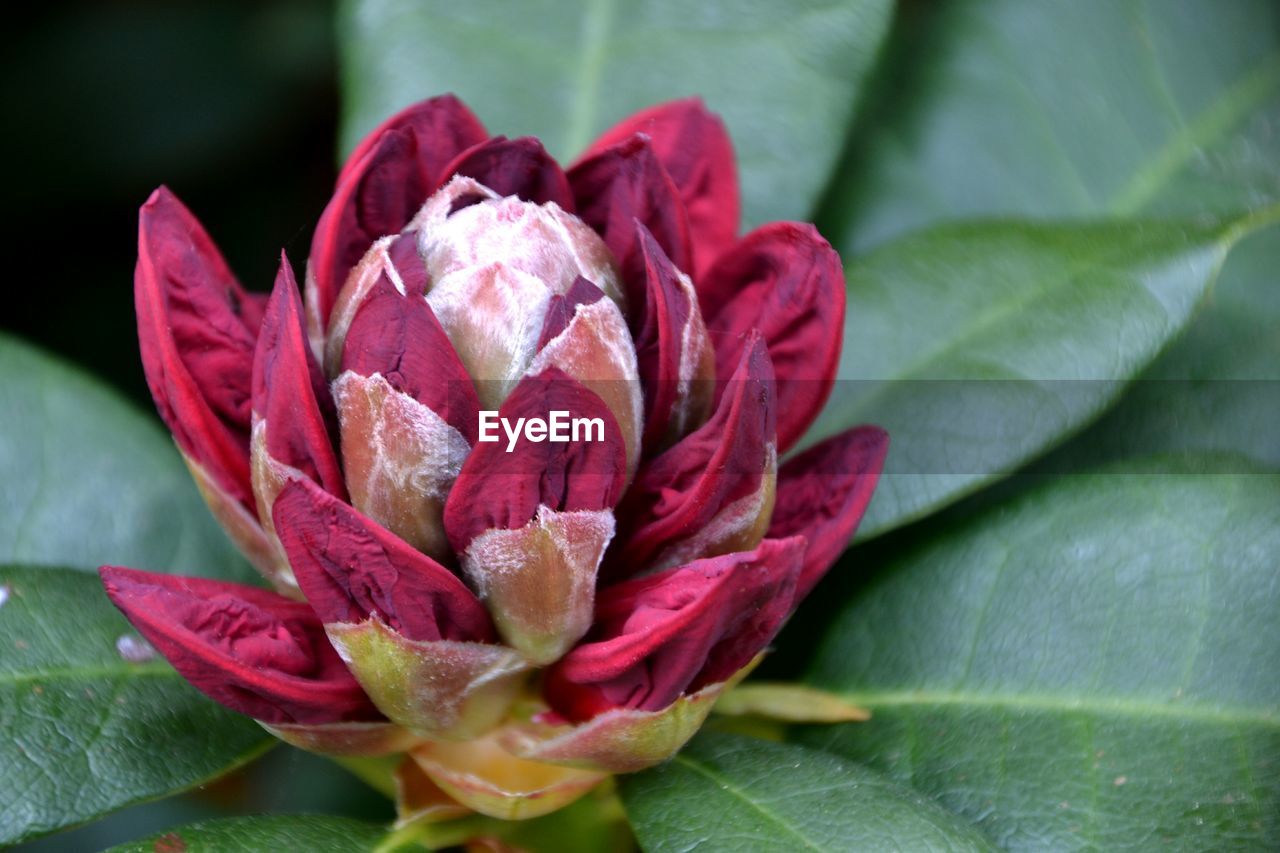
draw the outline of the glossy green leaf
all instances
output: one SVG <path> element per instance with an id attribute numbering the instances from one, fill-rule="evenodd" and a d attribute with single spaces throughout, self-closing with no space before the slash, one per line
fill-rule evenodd
<path id="1" fill-rule="evenodd" d="M 1165 215 L 1198 216 L 1207 212 L 1235 213 L 1280 199 L 1280 139 L 1273 130 L 1280 117 L 1280 8 L 1270 0 L 1197 0 L 1122 2 L 1111 0 L 942 0 L 901 14 L 873 108 L 866 114 L 821 221 L 841 248 L 854 253 L 902 233 L 940 221 L 991 215 L 1036 217 Z"/>
<path id="2" fill-rule="evenodd" d="M 927 799 L 890 782 L 880 774 L 822 752 L 745 737 L 704 732 L 667 763 L 620 781 L 624 803 L 641 846 L 649 853 L 665 851 L 722 851 L 869 850 L 970 851 L 992 849 L 981 835 Z"/>
<path id="3" fill-rule="evenodd" d="M 652 0 L 630 3 L 613 0 L 474 0 L 464 3 L 441 0 L 345 0 L 337 29 L 342 33 L 346 103 L 345 151 L 382 119 L 412 102 L 451 90 L 469 103 L 493 133 L 537 136 L 560 158 L 574 158 L 596 134 L 635 110 L 662 101 L 698 94 L 724 117 L 736 144 L 747 222 L 807 217 L 839 155 L 861 84 L 888 26 L 890 0 L 751 0 L 747 2 Z"/>
<path id="4" fill-rule="evenodd" d="M 169 436 L 153 421 L 98 382 L 54 358 L 12 338 L 0 335 L 0 483 L 0 562 L 94 568 L 105 563 L 247 580 L 256 577 L 209 514 Z"/>
<path id="5" fill-rule="evenodd" d="M 138 841 L 111 848 L 111 853 L 256 853 L 260 851 L 323 851 L 327 853 L 367 853 L 376 849 L 387 839 L 388 831 L 385 827 L 351 819 L 320 815 L 264 815 L 203 821 L 172 829 Z"/>
<path id="6" fill-rule="evenodd" d="M 255 722 L 226 710 L 200 695 L 144 644 L 106 598 L 96 575 L 67 568 L 2 566 L 0 572 L 0 729 L 6 735 L 0 742 L 0 844 L 74 825 L 129 804 L 158 797 L 201 783 L 245 762 L 273 742 Z"/>
<path id="7" fill-rule="evenodd" d="M 942 226 L 897 239 L 846 266 L 849 300 L 839 382 L 814 432 L 815 437 L 858 423 L 875 423 L 888 430 L 892 443 L 884 475 L 859 533 L 867 537 L 921 516 L 1009 472 L 1086 425 L 1124 392 L 1123 382 L 1141 372 L 1185 325 L 1217 274 L 1228 247 L 1246 225 L 1238 221 L 1206 225 L 1121 221 L 1092 225 L 999 222 Z"/>
<path id="8" fill-rule="evenodd" d="M 1093 473 L 1047 479 L 1004 504 L 941 518 L 851 553 L 859 573 L 835 573 L 826 600 L 841 602 L 809 671 L 809 680 L 873 711 L 870 722 L 804 731 L 802 741 L 876 767 L 973 821 L 1002 847 L 1018 850 L 1120 849 L 1257 850 L 1280 847 L 1280 574 L 1280 474 L 1215 474 L 1223 460 L 1208 458 L 1193 462 L 1149 462 L 1146 474 Z"/>
<path id="9" fill-rule="evenodd" d="M 913 229 L 968 217 L 1198 217 L 1260 209 L 1280 196 L 1280 6 L 1266 0 L 1142 2 L 1023 0 L 944 0 L 904 8 L 839 176 L 829 194 L 819 223 L 849 258 Z M 1280 415 L 1280 304 L 1276 301 L 1280 248 L 1273 229 L 1231 255 L 1217 289 L 1186 335 L 1131 390 L 1120 408 L 1046 465 L 1060 471 L 1094 460 L 1159 449 L 1240 450 L 1275 465 L 1280 459 L 1268 425 Z M 915 326 L 919 316 L 902 314 L 890 318 L 903 330 Z M 851 319 L 847 341 L 863 332 L 857 316 Z M 964 490 L 943 489 L 938 494 L 940 506 Z"/>
<path id="10" fill-rule="evenodd" d="M 1140 377 L 1115 409 L 1040 465 L 1049 471 L 1070 472 L 1092 463 L 1120 460 L 1153 452 L 1237 452 L 1274 469 L 1280 468 L 1280 444 L 1275 431 L 1280 421 L 1280 247 L 1280 229 L 1273 227 L 1246 240 L 1231 254 L 1204 310 L 1196 317 L 1185 334 Z"/>

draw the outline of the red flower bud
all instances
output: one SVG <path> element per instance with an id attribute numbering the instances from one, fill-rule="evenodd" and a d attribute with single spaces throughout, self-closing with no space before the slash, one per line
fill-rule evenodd
<path id="1" fill-rule="evenodd" d="M 634 771 L 666 759 L 694 734 L 719 694 L 745 675 L 792 610 L 834 561 L 864 513 L 887 449 L 885 434 L 869 426 L 829 439 L 778 468 L 778 455 L 799 440 L 831 391 L 842 332 L 845 293 L 838 256 L 809 225 L 769 224 L 737 241 L 740 206 L 732 148 L 722 122 L 695 99 L 655 106 L 612 127 L 565 173 L 536 139 L 492 137 L 457 99 L 445 95 L 391 117 L 355 148 L 318 223 L 308 264 L 305 313 L 286 260 L 269 301 L 242 292 L 199 223 L 164 189 L 141 212 L 136 298 L 144 365 L 156 403 L 215 513 L 246 553 L 295 602 L 265 591 L 109 568 L 102 570 L 111 597 L 179 670 L 218 701 L 256 717 L 285 741 L 318 751 L 361 754 L 411 749 L 415 771 L 449 812 L 453 799 L 495 817 L 529 816 L 568 803 L 609 772 Z M 534 709 L 536 684 L 550 710 Z"/>
<path id="2" fill-rule="evenodd" d="M 251 449 L 253 488 L 263 529 L 275 540 L 270 510 L 276 496 L 289 480 L 300 477 L 311 479 L 333 493 L 344 496 L 346 492 L 341 468 L 334 449 L 333 435 L 336 418 L 329 390 L 307 344 L 301 302 L 288 260 L 282 256 L 281 265 L 263 322 L 255 357 L 253 377 L 253 426 Z"/>
<path id="3" fill-rule="evenodd" d="M 502 137 L 493 137 L 464 151 L 443 171 L 447 176 L 460 175 L 473 179 L 500 196 L 512 196 L 537 204 L 554 203 L 567 212 L 574 212 L 574 201 L 566 175 L 537 139 L 528 136 L 513 140 Z"/>
<path id="4" fill-rule="evenodd" d="M 448 570 L 307 480 L 295 480 L 279 494 L 272 513 L 288 558 L 306 599 L 324 623 L 355 623 L 376 616 L 407 639 L 424 641 L 447 640 L 490 642 L 495 638 L 488 614 L 465 585 Z"/>

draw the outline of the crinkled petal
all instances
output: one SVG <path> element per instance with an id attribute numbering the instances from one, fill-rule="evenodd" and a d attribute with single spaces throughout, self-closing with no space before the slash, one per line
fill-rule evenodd
<path id="1" fill-rule="evenodd" d="M 402 293 L 385 269 L 362 300 L 348 329 L 341 357 L 341 372 L 351 371 L 363 376 L 382 375 L 395 391 L 406 394 L 438 414 L 443 420 L 463 435 L 469 444 L 475 443 L 479 403 L 474 386 L 454 347 L 421 291 L 409 289 Z"/>
<path id="2" fill-rule="evenodd" d="M 634 345 L 621 310 L 598 288 L 581 276 L 566 295 L 552 295 L 545 314 L 536 355 L 527 372 L 537 374 L 550 367 L 558 368 L 599 396 L 610 409 L 623 435 L 627 458 L 627 476 L 628 482 L 639 464 L 643 401 Z"/>
<path id="3" fill-rule="evenodd" d="M 418 142 L 417 155 L 420 159 L 422 172 L 435 176 L 438 182 L 443 179 L 445 166 L 461 152 L 487 138 L 488 133 L 478 118 L 458 97 L 452 94 L 444 94 L 414 104 L 389 118 L 364 137 L 348 157 L 338 178 L 339 183 L 358 167 L 359 163 L 385 132 L 393 130 L 409 130 Z"/>
<path id="4" fill-rule="evenodd" d="M 740 218 L 739 187 L 731 139 L 720 117 L 707 109 L 701 99 L 695 97 L 660 104 L 637 112 L 603 133 L 583 155 L 589 156 L 624 141 L 636 133 L 645 134 L 658 159 L 676 184 L 688 215 L 695 266 L 685 271 L 700 277 L 715 259 L 735 241 Z"/>
<path id="5" fill-rule="evenodd" d="M 470 380 L 444 331 L 421 292 L 401 292 L 385 269 L 364 296 L 349 327 L 340 362 L 342 371 L 353 371 L 366 376 L 381 374 L 397 390 L 442 413 L 447 413 L 455 399 L 461 403 L 470 398 L 471 406 L 460 410 L 449 420 L 461 431 L 470 423 L 469 439 L 474 441 L 476 402 Z M 450 388 L 455 382 L 460 388 Z"/>
<path id="6" fill-rule="evenodd" d="M 645 283 L 643 258 L 637 239 L 636 220 L 644 225 L 680 270 L 692 270 L 693 256 L 688 219 L 678 190 L 647 139 L 638 133 L 620 143 L 598 151 L 584 158 L 568 171 L 577 205 L 578 215 L 602 237 L 619 262 L 628 305 L 643 304 Z"/>
<path id="7" fill-rule="evenodd" d="M 796 591 L 797 602 L 808 594 L 849 543 L 871 499 L 888 450 L 890 436 L 877 426 L 860 426 L 834 436 L 788 460 L 779 470 L 776 501 L 768 533 L 771 538 L 803 535 L 808 542 Z"/>
<path id="8" fill-rule="evenodd" d="M 763 340 L 756 334 L 741 355 L 738 366 L 711 420 L 641 468 L 618 511 L 621 529 L 616 546 L 610 556 L 610 576 L 628 575 L 667 567 L 702 557 L 754 548 L 764 536 L 772 506 L 777 459 L 774 437 L 775 402 L 773 374 Z"/>
<path id="9" fill-rule="evenodd" d="M 477 599 L 455 575 L 352 508 L 307 480 L 295 480 L 278 495 L 273 512 L 275 526 L 301 589 L 324 623 L 355 623 L 375 615 L 400 634 L 412 640 L 492 641 L 495 636 L 487 613 Z"/>
<path id="10" fill-rule="evenodd" d="M 715 356 L 697 301 L 697 296 L 689 277 L 678 270 L 643 225 L 636 222 L 637 235 L 644 263 L 646 290 L 643 313 L 637 327 L 635 342 L 639 372 L 646 407 L 643 445 L 647 456 L 669 446 L 705 422 L 710 412 L 714 392 Z"/>
<path id="11" fill-rule="evenodd" d="M 535 137 L 524 137 L 513 139 L 494 137 L 478 144 L 463 152 L 444 170 L 444 178 L 461 175 L 472 178 L 501 196 L 515 196 L 523 200 L 539 204 L 554 203 L 569 213 L 574 213 L 574 200 L 566 174 Z"/>
<path id="12" fill-rule="evenodd" d="M 442 520 L 444 500 L 476 437 L 479 403 L 475 387 L 447 335 L 420 290 L 396 273 L 423 266 L 416 254 L 391 267 L 384 267 L 372 286 L 364 290 L 362 300 L 342 337 L 338 374 L 332 387 L 339 418 L 344 475 L 352 504 L 416 548 L 441 560 L 449 555 Z M 387 253 L 387 263 L 394 261 L 400 247 L 413 245 L 411 234 L 396 238 Z"/>
<path id="13" fill-rule="evenodd" d="M 409 129 L 388 130 L 360 161 L 341 181 L 317 224 L 311 247 L 307 272 L 307 320 L 313 347 L 322 342 L 333 307 L 350 272 L 377 239 L 399 233 L 425 200 L 432 187 L 432 176 L 424 173 L 416 157 L 416 141 Z"/>
<path id="14" fill-rule="evenodd" d="M 108 596 L 154 647 L 192 684 L 219 703 L 269 724 L 316 724 L 381 720 L 380 715 L 327 641 L 322 625 L 309 606 L 265 590 L 212 580 L 151 573 L 116 567 L 99 569 Z"/>
<path id="15" fill-rule="evenodd" d="M 666 708 L 680 696 L 723 681 L 749 663 L 770 642 L 788 615 L 804 549 L 804 539 L 797 537 L 784 540 L 764 540 L 754 551 L 721 555 L 604 588 L 597 595 L 595 627 L 585 640 L 546 672 L 544 694 L 552 709 L 567 720 L 582 721 L 619 707 L 652 712 Z"/>
<path id="16" fill-rule="evenodd" d="M 509 453 L 507 436 L 499 426 L 488 434 L 498 438 L 487 441 L 484 432 L 464 464 L 446 503 L 443 522 L 454 551 L 461 554 L 479 534 L 492 529 L 510 530 L 524 527 L 542 506 L 559 512 L 592 511 L 611 508 L 620 496 L 624 481 L 626 457 L 622 435 L 608 407 L 599 397 L 555 367 L 521 380 L 497 414 L 513 426 L 521 419 L 534 417 L 549 420 L 551 411 L 567 411 L 569 419 L 582 418 L 599 421 L 600 428 L 591 430 L 593 440 L 566 441 L 530 441 L 523 430 Z"/>
<path id="17" fill-rule="evenodd" d="M 376 239 L 400 232 L 443 178 L 445 167 L 462 151 L 485 140 L 488 134 L 475 116 L 453 95 L 445 95 L 416 104 L 386 121 L 358 145 L 341 172 L 334 194 L 317 224 L 308 265 L 307 298 L 309 328 L 314 343 L 321 341 L 333 306 L 350 270 Z"/>
<path id="18" fill-rule="evenodd" d="M 755 230 L 720 257 L 698 286 L 702 312 L 716 349 L 718 376 L 725 376 L 736 366 L 748 329 L 759 329 L 767 342 L 778 383 L 778 444 L 780 453 L 792 447 L 818 415 L 832 389 L 841 347 L 846 297 L 844 278 L 839 256 L 810 224 L 774 223 Z"/>
<path id="19" fill-rule="evenodd" d="M 248 455 L 253 353 L 263 311 L 262 296 L 243 292 L 209 235 L 191 213 L 166 187 L 158 188 L 139 211 L 139 255 L 135 273 L 135 297 L 141 354 L 148 384 L 160 414 L 184 453 L 198 464 L 222 491 L 249 509 L 253 508 Z"/>
<path id="20" fill-rule="evenodd" d="M 327 491 L 343 498 L 347 497 L 339 460 L 335 451 L 336 417 L 330 391 L 306 341 L 297 287 L 287 260 L 282 257 L 281 267 L 262 327 L 254 367 L 253 430 L 251 440 L 252 479 L 259 517 L 266 533 L 276 541 L 271 514 L 276 495 L 291 479 L 306 478 L 315 481 Z"/>

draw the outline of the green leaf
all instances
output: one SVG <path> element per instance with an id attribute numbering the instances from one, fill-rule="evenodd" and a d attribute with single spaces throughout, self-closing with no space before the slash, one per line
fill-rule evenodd
<path id="1" fill-rule="evenodd" d="M 245 580 L 257 577 L 211 517 L 169 437 L 157 425 L 100 383 L 50 356 L 12 338 L 0 335 L 0 483 L 0 562 L 68 566 L 92 570 L 102 564 L 119 564 L 159 571 L 175 571 Z"/>
<path id="2" fill-rule="evenodd" d="M 983 837 L 925 798 L 897 786 L 875 772 L 821 752 L 744 737 L 704 732 L 669 762 L 638 775 L 621 777 L 622 797 L 638 839 L 645 851 L 707 851 L 884 850 L 959 851 L 992 849 Z"/>
<path id="3" fill-rule="evenodd" d="M 63 568 L 2 566 L 0 574 L 0 724 L 0 844 L 74 825 L 129 804 L 162 796 L 204 782 L 252 758 L 272 741 L 258 725 L 207 700 L 159 658 L 130 662 L 120 648 L 135 660 L 149 650 L 105 597 L 96 575 Z"/>
<path id="4" fill-rule="evenodd" d="M 1271 0 L 1181 0 L 1177 3 L 1037 0 L 945 0 L 904 9 L 896 22 L 889 48 L 819 222 L 848 257 L 916 228 L 968 217 L 1196 217 L 1258 209 L 1280 199 L 1280 9 Z M 1275 466 L 1280 460 L 1271 426 L 1280 415 L 1280 312 L 1274 271 L 1280 266 L 1280 245 L 1274 229 L 1231 254 L 1212 299 L 1176 345 L 1150 369 L 1117 410 L 1048 463 L 1055 470 L 1156 449 L 1239 450 Z M 916 318 L 898 316 L 904 328 Z"/>
<path id="5" fill-rule="evenodd" d="M 1069 472 L 1096 463 L 1138 457 L 1151 452 L 1237 452 L 1273 469 L 1280 468 L 1280 445 L 1275 431 L 1280 419 L 1280 293 L 1275 271 L 1280 268 L 1280 229 L 1272 228 L 1251 237 L 1233 250 L 1208 303 L 1179 340 L 1141 376 L 1115 409 L 1040 465 L 1048 470 Z"/>
<path id="6" fill-rule="evenodd" d="M 1100 0 L 945 0 L 901 14 L 877 91 L 832 191 L 822 221 L 836 244 L 853 253 L 902 233 L 943 220 L 995 215 L 1032 217 L 1165 215 L 1188 216 L 1249 210 L 1280 199 L 1280 139 L 1273 131 L 1280 114 L 1280 8 L 1270 0 L 1181 0 L 1171 3 Z"/>
<path id="7" fill-rule="evenodd" d="M 375 850 L 388 837 L 387 828 L 357 820 L 320 815 L 263 815 L 207 820 L 172 829 L 138 841 L 111 848 L 111 853 L 223 853 L 271 851 L 323 851 L 327 853 L 364 853 Z"/>
<path id="8" fill-rule="evenodd" d="M 1280 474 L 1219 475 L 1219 458 L 1176 463 L 1151 460 L 1145 474 L 1093 473 L 1047 479 L 1004 504 L 939 519 L 851 553 L 866 571 L 842 576 L 846 590 L 831 589 L 824 599 L 844 602 L 829 626 L 809 673 L 810 681 L 873 711 L 870 722 L 805 731 L 802 740 L 881 770 L 973 821 L 1000 845 L 1010 849 L 1275 849 L 1280 843 L 1280 589 Z"/>
<path id="9" fill-rule="evenodd" d="M 846 266 L 849 297 L 840 379 L 813 436 L 833 433 L 856 423 L 873 422 L 888 430 L 892 443 L 884 475 L 859 534 L 870 536 L 926 514 L 1018 467 L 1094 419 L 1123 392 L 1123 382 L 1143 370 L 1184 326 L 1213 281 L 1229 246 L 1253 220 L 1202 225 L 1120 221 L 1097 225 L 994 222 L 941 226 L 895 240 Z"/>
<path id="10" fill-rule="evenodd" d="M 724 116 L 735 143 L 748 223 L 808 216 L 839 155 L 860 88 L 888 25 L 890 0 L 751 0 L 745 4 L 713 0 L 692 4 L 668 0 L 628 3 L 617 0 L 473 0 L 464 4 L 442 0 L 345 0 L 339 19 L 346 101 L 345 150 L 392 112 L 428 96 L 452 90 L 470 104 L 493 133 L 539 136 L 556 157 L 575 157 L 598 133 L 637 109 L 666 100 L 697 94 Z"/>

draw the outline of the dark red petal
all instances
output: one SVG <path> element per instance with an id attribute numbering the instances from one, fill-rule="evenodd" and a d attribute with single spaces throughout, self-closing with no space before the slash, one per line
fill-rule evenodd
<path id="1" fill-rule="evenodd" d="M 688 221 L 679 192 L 646 139 L 639 134 L 623 142 L 590 155 L 570 169 L 569 178 L 576 200 L 579 217 L 600 234 L 619 262 L 629 304 L 642 304 L 644 297 L 644 262 L 636 236 L 635 221 L 643 223 L 675 264 L 684 272 L 692 269 L 692 247 Z"/>
<path id="2" fill-rule="evenodd" d="M 336 418 L 329 389 L 308 345 L 303 324 L 301 302 L 290 265 L 284 255 L 263 323 L 254 364 L 253 385 L 253 410 L 264 421 L 267 454 L 277 462 L 297 469 L 333 494 L 345 496 L 342 474 L 333 443 Z"/>
<path id="3" fill-rule="evenodd" d="M 810 224 L 772 223 L 752 232 L 719 259 L 698 286 L 699 298 L 705 322 L 716 348 L 718 376 L 726 375 L 737 363 L 748 330 L 759 329 L 764 335 L 778 379 L 778 450 L 783 453 L 797 441 L 820 412 L 832 389 L 841 347 L 846 299 L 844 276 L 839 256 Z"/>
<path id="4" fill-rule="evenodd" d="M 273 508 L 273 522 L 303 594 L 324 623 L 359 623 L 375 614 L 407 639 L 423 641 L 449 640 L 491 642 L 496 637 L 486 610 L 466 586 L 448 570 L 354 509 L 305 480 L 294 480 L 279 494 Z"/>
<path id="5" fill-rule="evenodd" d="M 771 455 L 768 445 L 774 438 L 774 377 L 762 339 L 754 335 L 714 414 L 704 425 L 643 466 L 618 511 L 621 529 L 611 559 L 610 572 L 617 572 L 620 565 L 626 574 L 651 568 L 651 562 L 665 549 L 702 531 L 727 505 L 760 489 Z"/>
<path id="6" fill-rule="evenodd" d="M 566 174 L 535 137 L 513 139 L 494 137 L 463 152 L 443 171 L 442 181 L 456 174 L 472 178 L 501 196 L 515 196 L 525 201 L 541 204 L 553 202 L 569 213 L 574 213 L 574 200 Z"/>
<path id="7" fill-rule="evenodd" d="M 400 232 L 443 178 L 445 167 L 461 152 L 485 140 L 488 134 L 470 110 L 451 94 L 421 102 L 388 119 L 359 144 L 340 173 L 333 196 L 319 219 L 311 246 L 308 283 L 308 307 L 322 332 L 348 274 L 376 239 Z"/>
<path id="8" fill-rule="evenodd" d="M 409 127 L 387 130 L 357 162 L 346 170 L 317 225 L 311 246 L 309 264 L 309 306 L 314 317 L 326 327 L 334 304 L 350 271 L 378 238 L 399 233 L 421 206 L 434 186 L 435 176 L 427 171 L 419 155 L 417 138 Z"/>
<path id="9" fill-rule="evenodd" d="M 566 330 L 572 321 L 578 306 L 592 304 L 604 298 L 604 292 L 584 277 L 578 276 L 566 294 L 553 294 L 548 304 L 537 347 L 539 351 Z"/>
<path id="10" fill-rule="evenodd" d="M 473 112 L 455 95 L 445 94 L 414 104 L 388 119 L 363 138 L 349 156 L 338 179 L 339 184 L 356 168 L 358 163 L 375 145 L 384 132 L 391 130 L 409 130 L 417 140 L 417 149 L 423 172 L 434 177 L 436 184 L 440 182 L 447 164 L 461 152 L 487 138 L 488 133 Z"/>
<path id="11" fill-rule="evenodd" d="M 663 709 L 681 695 L 726 680 L 769 644 L 789 612 L 805 542 L 798 538 L 764 541 L 754 550 L 709 558 L 602 589 L 597 595 L 595 627 L 583 642 L 547 671 L 544 693 L 553 710 L 568 719 L 579 722 L 616 707 L 653 711 Z"/>
<path id="12" fill-rule="evenodd" d="M 634 332 L 638 368 L 645 404 L 645 422 L 643 442 L 646 453 L 652 453 L 670 439 L 672 423 L 676 408 L 682 405 L 700 410 L 687 412 L 696 427 L 705 416 L 709 395 L 699 407 L 687 398 L 698 393 L 697 388 L 681 389 L 681 369 L 686 359 L 693 359 L 695 368 L 706 357 L 706 335 L 698 316 L 699 308 L 695 298 L 681 282 L 676 268 L 644 226 L 636 222 L 638 242 L 644 264 L 646 286 L 645 299 L 640 317 Z M 700 376 L 702 369 L 694 369 L 694 382 L 715 376 Z"/>
<path id="13" fill-rule="evenodd" d="M 461 555 L 476 536 L 488 529 L 518 529 L 530 522 L 540 506 L 563 512 L 612 508 L 624 488 L 626 456 L 623 436 L 612 413 L 601 398 L 557 368 L 550 368 L 537 375 L 521 380 L 498 411 L 514 427 L 518 419 L 534 417 L 548 420 L 551 411 L 567 411 L 569 418 L 599 418 L 604 424 L 602 439 L 563 442 L 529 441 L 522 432 L 512 452 L 507 452 L 508 438 L 499 426 L 497 442 L 479 441 L 467 458 L 448 497 L 444 512 L 445 531 L 454 550 Z"/>
<path id="14" fill-rule="evenodd" d="M 158 410 L 182 450 L 209 473 L 227 493 L 250 509 L 254 506 L 250 487 L 248 453 L 253 352 L 263 310 L 263 297 L 242 291 L 210 237 L 186 207 L 165 186 L 156 190 L 139 212 L 139 255 L 135 273 L 135 300 L 141 353 L 146 377 Z"/>
<path id="15" fill-rule="evenodd" d="M 402 295 L 384 271 L 372 287 L 357 311 L 348 330 L 342 352 L 341 370 L 368 376 L 380 373 L 395 390 L 408 395 L 431 409 L 463 435 L 471 445 L 476 442 L 479 402 L 474 385 L 443 328 L 421 292 L 413 289 L 410 280 L 404 280 L 407 293 Z"/>
<path id="16" fill-rule="evenodd" d="M 264 722 L 312 724 L 383 719 L 327 641 L 322 625 L 307 605 L 261 589 L 212 580 L 151 573 L 116 567 L 102 567 L 99 571 L 109 598 L 182 676 L 215 701 Z"/>
<path id="17" fill-rule="evenodd" d="M 585 153 L 589 156 L 624 141 L 636 133 L 644 134 L 679 191 L 688 215 L 695 267 L 684 271 L 700 277 L 715 259 L 735 241 L 740 217 L 739 187 L 732 142 L 720 117 L 707 109 L 700 98 L 689 98 L 649 107 L 625 119 L 601 135 Z"/>
<path id="18" fill-rule="evenodd" d="M 834 436 L 788 460 L 779 470 L 776 501 L 768 535 L 777 538 L 801 534 L 808 542 L 796 591 L 797 602 L 809 593 L 849 543 L 870 501 L 888 451 L 889 435 L 875 426 L 860 426 Z"/>
<path id="19" fill-rule="evenodd" d="M 425 262 L 419 254 L 417 247 L 417 233 L 406 233 L 398 236 L 392 241 L 388 249 L 388 256 L 403 284 L 406 295 L 425 295 L 430 283 L 429 274 Z"/>

